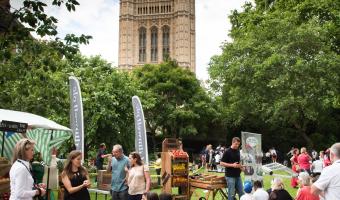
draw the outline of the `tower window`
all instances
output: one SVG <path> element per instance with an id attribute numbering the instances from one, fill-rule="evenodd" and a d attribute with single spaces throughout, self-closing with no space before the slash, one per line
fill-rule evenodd
<path id="1" fill-rule="evenodd" d="M 170 30 L 169 26 L 164 26 L 162 29 L 163 50 L 163 60 L 166 60 L 169 56 L 170 50 L 169 52 L 170 36 L 169 38 L 170 34 Z"/>
<path id="2" fill-rule="evenodd" d="M 158 42 L 158 31 L 156 27 L 152 27 L 151 30 L 151 61 L 157 61 L 158 57 L 157 55 L 158 51 L 157 48 L 158 44 L 157 40 Z"/>
<path id="3" fill-rule="evenodd" d="M 139 30 L 139 62 L 145 62 L 146 60 L 146 28 L 142 27 Z"/>

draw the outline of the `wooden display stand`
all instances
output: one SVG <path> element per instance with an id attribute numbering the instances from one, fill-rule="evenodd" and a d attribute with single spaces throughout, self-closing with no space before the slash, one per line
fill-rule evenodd
<path id="1" fill-rule="evenodd" d="M 201 189 L 208 190 L 208 191 L 205 198 L 208 200 L 211 193 L 213 198 L 214 200 L 216 196 L 219 192 L 222 197 L 222 199 L 228 199 L 227 195 L 226 194 L 223 190 L 225 187 L 226 189 L 226 181 L 224 176 L 222 177 L 214 175 L 204 175 L 203 173 L 203 175 L 191 177 L 189 180 L 190 184 L 190 197 L 192 196 L 196 189 L 200 188 Z"/>
<path id="2" fill-rule="evenodd" d="M 166 138 L 162 144 L 162 152 L 161 156 L 162 162 L 162 167 L 161 171 L 162 179 L 162 186 L 163 184 L 162 192 L 171 193 L 173 187 L 178 187 L 178 194 L 173 196 L 174 200 L 181 199 L 185 200 L 189 199 L 189 183 L 188 179 L 189 171 L 188 165 L 189 161 L 189 157 L 187 153 L 182 150 L 181 143 L 178 139 Z"/>

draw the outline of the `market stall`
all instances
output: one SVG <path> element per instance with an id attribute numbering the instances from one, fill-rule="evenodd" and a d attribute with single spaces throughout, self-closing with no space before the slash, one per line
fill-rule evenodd
<path id="1" fill-rule="evenodd" d="M 36 141 L 35 150 L 36 152 L 40 152 L 43 160 L 47 165 L 48 171 L 51 170 L 49 165 L 51 158 L 51 150 L 60 146 L 62 142 L 71 137 L 72 133 L 70 129 L 55 122 L 40 116 L 29 113 L 22 112 L 2 109 L 0 109 L 0 136 L 1 151 L 0 164 L 0 198 L 5 199 L 7 198 L 9 191 L 9 171 L 11 166 L 10 161 L 12 154 L 13 148 L 17 142 L 22 138 L 29 138 Z M 47 177 L 48 187 L 52 182 L 52 180 L 56 179 L 54 182 L 57 182 L 57 175 L 48 173 Z"/>

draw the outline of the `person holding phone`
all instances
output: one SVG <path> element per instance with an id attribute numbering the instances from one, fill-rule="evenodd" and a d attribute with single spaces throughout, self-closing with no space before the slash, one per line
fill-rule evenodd
<path id="1" fill-rule="evenodd" d="M 240 174 L 243 169 L 243 167 L 240 163 L 240 154 L 239 147 L 241 142 L 240 138 L 236 137 L 233 137 L 231 147 L 227 149 L 224 153 L 220 162 L 220 165 L 225 167 L 225 176 L 227 184 L 228 198 L 228 200 L 234 200 L 236 193 L 241 197 L 244 194 L 243 189 L 243 185 L 242 180 Z"/>

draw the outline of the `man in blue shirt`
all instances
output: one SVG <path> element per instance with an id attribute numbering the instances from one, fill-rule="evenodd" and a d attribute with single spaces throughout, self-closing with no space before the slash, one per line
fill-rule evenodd
<path id="1" fill-rule="evenodd" d="M 127 171 L 129 167 L 129 161 L 128 157 L 124 155 L 123 150 L 121 145 L 117 144 L 113 146 L 113 148 L 112 152 L 113 156 L 111 160 L 109 160 L 108 171 L 112 172 L 111 190 L 112 200 L 127 200 L 128 198 L 128 188 L 126 179 L 127 173 Z"/>

